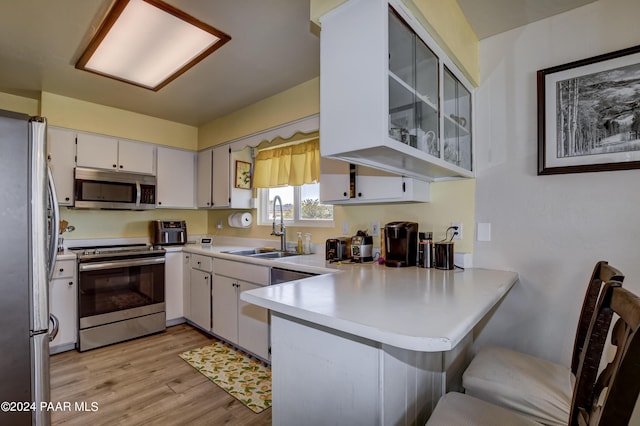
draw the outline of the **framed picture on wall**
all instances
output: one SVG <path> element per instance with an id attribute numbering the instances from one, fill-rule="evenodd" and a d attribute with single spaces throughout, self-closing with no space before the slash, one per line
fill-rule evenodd
<path id="1" fill-rule="evenodd" d="M 235 165 L 235 187 L 242 189 L 251 189 L 252 167 L 251 163 L 242 161 L 236 160 Z"/>
<path id="2" fill-rule="evenodd" d="M 619 170 L 640 168 L 640 45 L 622 50 L 537 71 L 538 123 L 538 175 Z"/>

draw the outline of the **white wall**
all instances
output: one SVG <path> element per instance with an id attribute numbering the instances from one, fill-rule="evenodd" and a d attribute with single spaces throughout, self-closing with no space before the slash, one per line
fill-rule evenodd
<path id="1" fill-rule="evenodd" d="M 586 284 L 596 260 L 606 260 L 623 271 L 627 278 L 626 287 L 640 295 L 640 170 L 544 176 L 536 176 L 537 164 L 536 70 L 546 68 L 640 44 L 640 0 L 601 0 L 578 9 L 483 40 L 480 44 L 481 81 L 476 104 L 477 160 L 476 221 L 492 223 L 492 238 L 491 242 L 476 242 L 474 260 L 475 266 L 507 269 L 519 272 L 520 279 L 477 339 L 479 345 L 491 343 L 510 347 L 568 365 L 570 360 L 575 330 Z"/>

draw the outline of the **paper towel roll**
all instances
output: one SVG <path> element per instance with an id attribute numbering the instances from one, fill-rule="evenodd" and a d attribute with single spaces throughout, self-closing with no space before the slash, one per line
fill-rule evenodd
<path id="1" fill-rule="evenodd" d="M 252 223 L 252 217 L 251 213 L 245 212 L 247 213 L 236 213 L 230 214 L 228 218 L 228 222 L 229 226 L 238 228 L 242 228 L 249 227 Z"/>

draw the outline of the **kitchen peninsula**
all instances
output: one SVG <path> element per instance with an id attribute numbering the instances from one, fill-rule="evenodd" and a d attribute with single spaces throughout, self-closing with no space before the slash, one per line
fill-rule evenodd
<path id="1" fill-rule="evenodd" d="M 416 268 L 390 268 L 379 265 L 343 265 L 340 272 L 243 292 L 240 299 L 272 310 L 271 336 L 273 383 L 273 424 L 424 424 L 441 395 L 460 386 L 461 375 L 469 360 L 469 350 L 473 340 L 473 330 L 493 309 L 517 281 L 518 275 L 513 272 L 477 269 L 446 271 Z"/>

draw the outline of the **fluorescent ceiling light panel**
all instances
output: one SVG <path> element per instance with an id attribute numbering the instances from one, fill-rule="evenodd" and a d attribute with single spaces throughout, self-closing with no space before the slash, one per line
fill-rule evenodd
<path id="1" fill-rule="evenodd" d="M 157 0 L 116 0 L 100 28 L 77 63 L 75 67 L 157 91 L 231 39 L 229 36 L 169 5 Z"/>

